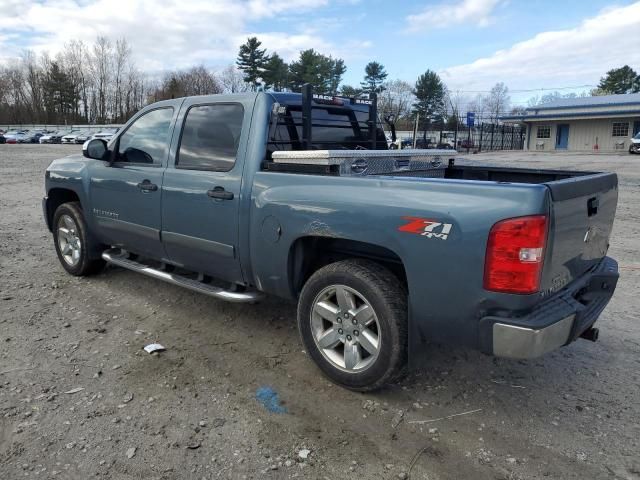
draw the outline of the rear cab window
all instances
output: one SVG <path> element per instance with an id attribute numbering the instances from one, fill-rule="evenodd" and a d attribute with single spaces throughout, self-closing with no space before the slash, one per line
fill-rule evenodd
<path id="1" fill-rule="evenodd" d="M 312 112 L 312 149 L 330 150 L 341 149 L 351 150 L 356 149 L 371 149 L 371 142 L 368 125 L 369 112 L 346 107 L 319 106 L 314 105 Z M 301 150 L 305 149 L 302 142 L 303 135 L 302 128 L 302 108 L 300 104 L 284 104 L 284 112 L 274 115 L 270 129 L 267 154 L 269 160 L 273 151 L 286 150 Z M 388 149 L 384 130 L 378 124 L 377 139 L 377 149 Z"/>
<path id="2" fill-rule="evenodd" d="M 242 129 L 244 114 L 244 108 L 240 103 L 197 105 L 189 108 L 184 121 L 178 153 L 176 159 L 176 169 L 182 169 L 225 172 L 230 171 L 235 165 Z"/>

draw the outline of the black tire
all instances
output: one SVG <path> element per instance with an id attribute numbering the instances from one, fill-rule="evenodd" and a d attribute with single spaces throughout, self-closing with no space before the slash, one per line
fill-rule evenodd
<path id="1" fill-rule="evenodd" d="M 298 325 L 302 340 L 309 354 L 325 375 L 334 382 L 354 391 L 373 391 L 398 380 L 404 372 L 407 361 L 407 294 L 399 279 L 388 269 L 373 261 L 354 259 L 336 262 L 319 269 L 308 279 L 301 293 L 298 304 Z M 314 337 L 312 314 L 314 305 L 318 297 L 334 285 L 343 285 L 356 291 L 370 304 L 377 318 L 376 328 L 379 341 L 379 348 L 376 355 L 368 367 L 361 371 L 348 371 L 339 367 L 323 354 Z M 368 355 L 366 351 L 359 347 L 360 351 Z M 337 349 L 344 348 L 344 342 L 341 348 L 339 343 Z M 356 336 L 350 338 L 356 343 Z"/>
<path id="2" fill-rule="evenodd" d="M 100 247 L 95 241 L 89 233 L 82 209 L 79 202 L 70 202 L 60 205 L 55 211 L 52 224 L 54 244 L 60 262 L 64 269 L 70 274 L 76 276 L 87 276 L 97 273 L 103 269 L 105 262 L 100 258 L 90 258 L 90 252 L 94 251 Z M 64 220 L 69 217 L 72 219 L 76 227 L 74 230 L 75 238 L 79 239 L 79 253 L 77 261 L 73 263 L 66 259 L 61 242 L 66 240 L 61 240 L 60 229 L 65 227 Z"/>

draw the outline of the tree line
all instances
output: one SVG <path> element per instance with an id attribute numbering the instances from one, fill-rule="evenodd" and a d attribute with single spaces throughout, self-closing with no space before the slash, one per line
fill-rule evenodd
<path id="1" fill-rule="evenodd" d="M 412 83 L 399 79 L 390 79 L 384 65 L 374 60 L 366 64 L 360 85 L 343 84 L 342 79 L 348 68 L 343 59 L 324 55 L 312 49 L 302 50 L 297 59 L 288 63 L 276 52 L 268 52 L 257 37 L 250 37 L 239 49 L 236 62 L 217 72 L 200 65 L 187 69 L 170 71 L 155 77 L 139 70 L 135 64 L 132 48 L 124 38 L 114 42 L 105 37 L 98 37 L 92 45 L 72 40 L 53 58 L 46 52 L 39 56 L 28 50 L 17 60 L 0 68 L 0 123 L 96 124 L 124 122 L 139 109 L 152 102 L 185 96 L 262 90 L 300 92 L 304 83 L 311 83 L 317 93 L 352 97 L 367 96 L 374 92 L 378 95 L 379 112 L 386 122 L 393 124 L 399 129 L 412 129 L 415 118 L 419 119 L 418 129 L 444 128 L 454 130 L 465 123 L 467 112 L 473 111 L 478 122 L 498 123 L 502 115 L 524 113 L 525 106 L 512 106 L 509 88 L 503 83 L 497 83 L 488 92 L 469 97 L 465 91 L 449 89 L 435 71 L 427 70 Z M 597 95 L 640 92 L 640 75 L 627 65 L 607 72 L 596 89 L 580 95 Z M 578 95 L 553 92 L 540 96 L 534 96 L 526 103 L 531 106 Z"/>

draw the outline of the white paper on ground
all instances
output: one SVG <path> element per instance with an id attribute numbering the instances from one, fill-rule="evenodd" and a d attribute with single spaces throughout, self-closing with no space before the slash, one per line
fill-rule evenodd
<path id="1" fill-rule="evenodd" d="M 148 353 L 152 353 L 156 352 L 165 351 L 165 347 L 160 344 L 156 343 L 155 343 L 144 346 L 144 350 Z"/>

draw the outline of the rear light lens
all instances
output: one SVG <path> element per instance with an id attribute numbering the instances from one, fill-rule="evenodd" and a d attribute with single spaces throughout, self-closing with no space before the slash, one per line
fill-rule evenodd
<path id="1" fill-rule="evenodd" d="M 494 224 L 489 234 L 486 254 L 484 278 L 484 289 L 504 293 L 531 294 L 539 291 L 544 254 L 547 238 L 547 217 L 543 215 L 507 219 Z"/>

